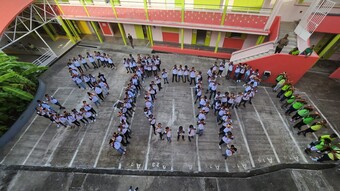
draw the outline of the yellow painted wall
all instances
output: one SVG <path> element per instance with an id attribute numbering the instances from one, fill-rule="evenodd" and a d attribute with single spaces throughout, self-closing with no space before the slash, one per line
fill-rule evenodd
<path id="1" fill-rule="evenodd" d="M 143 30 L 141 25 L 134 25 L 135 30 L 137 39 L 144 39 L 144 35 Z"/>
<path id="2" fill-rule="evenodd" d="M 264 0 L 234 0 L 232 11 L 246 11 L 250 10 L 255 11 L 259 11 L 261 9 L 264 2 Z"/>
<path id="3" fill-rule="evenodd" d="M 80 30 L 82 34 L 92 34 L 92 33 L 86 21 L 77 21 L 77 25 Z"/>
<path id="4" fill-rule="evenodd" d="M 203 9 L 220 9 L 221 5 L 223 4 L 223 0 L 194 0 L 194 8 Z M 254 1 L 252 0 L 247 0 L 250 1 Z"/>

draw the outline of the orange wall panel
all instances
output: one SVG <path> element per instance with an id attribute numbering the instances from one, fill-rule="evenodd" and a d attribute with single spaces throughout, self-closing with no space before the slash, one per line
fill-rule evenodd
<path id="1" fill-rule="evenodd" d="M 162 32 L 163 40 L 165 42 L 171 42 L 178 43 L 179 41 L 179 34 L 177 33 L 166 32 Z"/>
<path id="2" fill-rule="evenodd" d="M 102 31 L 103 35 L 108 36 L 113 36 L 113 33 L 110 26 L 110 23 L 103 22 L 99 22 L 100 27 Z"/>
<path id="3" fill-rule="evenodd" d="M 239 49 L 241 49 L 243 45 L 244 41 L 243 39 L 235 38 L 225 38 L 223 44 L 223 48 Z"/>
<path id="4" fill-rule="evenodd" d="M 293 83 L 293 84 L 297 83 L 304 74 L 317 62 L 318 58 L 319 57 L 315 57 L 311 56 L 306 58 L 303 56 L 294 56 L 286 54 L 275 54 L 267 56 L 258 59 L 246 62 L 248 65 L 252 66 L 253 69 L 259 69 L 260 74 L 262 75 L 265 70 L 267 70 L 271 71 L 271 75 L 270 78 L 265 82 L 274 83 L 275 83 L 275 77 L 279 74 L 285 71 L 288 75 L 289 81 L 290 79 Z"/>
<path id="5" fill-rule="evenodd" d="M 337 70 L 336 70 L 328 77 L 336 79 L 340 79 L 340 67 L 338 67 Z"/>
<path id="6" fill-rule="evenodd" d="M 316 32 L 322 32 L 327 33 L 340 34 L 340 16 L 336 16 L 331 15 L 333 16 L 326 16 L 322 22 L 319 25 L 315 31 Z"/>

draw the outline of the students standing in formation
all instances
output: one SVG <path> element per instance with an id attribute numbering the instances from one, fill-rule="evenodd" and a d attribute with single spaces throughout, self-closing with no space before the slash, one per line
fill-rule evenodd
<path id="1" fill-rule="evenodd" d="M 67 112 L 65 107 L 61 105 L 57 99 L 52 96 L 45 94 L 46 101 L 38 100 L 37 101 L 38 105 L 36 108 L 36 113 L 40 116 L 42 116 L 48 119 L 53 123 L 56 123 L 58 128 L 61 126 L 74 128 L 75 126 L 79 127 L 88 125 L 88 124 L 96 121 L 95 115 L 96 116 L 98 116 L 96 111 L 94 110 L 92 106 L 85 101 L 83 101 L 83 104 L 81 108 L 77 110 L 75 108 L 70 111 L 72 112 Z M 59 111 L 54 110 L 49 104 L 49 102 L 59 106 Z"/>
<path id="2" fill-rule="evenodd" d="M 276 97 L 280 99 L 280 102 L 284 102 L 280 108 L 285 109 L 285 114 L 290 117 L 290 122 L 294 123 L 293 128 L 298 129 L 297 136 L 302 134 L 306 137 L 306 133 L 313 133 L 318 131 L 322 128 L 327 128 L 327 121 L 321 118 L 320 114 L 314 111 L 314 109 L 311 105 L 307 105 L 307 101 L 299 95 L 294 93 L 295 89 L 292 84 L 292 82 L 288 80 L 287 74 L 288 73 L 284 72 L 279 74 L 276 78 L 276 85 L 273 86 L 273 91 L 275 92 L 279 91 Z M 320 162 L 324 161 L 331 160 L 335 161 L 340 159 L 340 150 L 337 144 L 334 140 L 339 137 L 335 134 L 330 135 L 326 134 L 319 137 L 317 141 L 312 141 L 304 151 L 308 154 L 315 152 L 320 155 L 315 157 L 310 156 L 312 160 Z M 305 126 L 304 130 L 301 128 Z"/>
<path id="3" fill-rule="evenodd" d="M 119 101 L 120 109 L 118 113 L 117 117 L 119 117 L 119 124 L 117 130 L 113 134 L 112 138 L 110 139 L 109 144 L 123 156 L 126 152 L 126 148 L 122 147 L 125 146 L 125 147 L 130 143 L 129 139 L 131 139 L 132 129 L 131 131 L 129 119 L 131 119 L 135 110 L 136 105 L 137 97 L 140 93 L 141 89 L 140 79 L 139 79 L 137 74 L 133 74 L 128 82 L 127 86 L 124 93 L 123 101 Z M 151 112 L 150 114 L 147 115 L 151 115 Z"/>

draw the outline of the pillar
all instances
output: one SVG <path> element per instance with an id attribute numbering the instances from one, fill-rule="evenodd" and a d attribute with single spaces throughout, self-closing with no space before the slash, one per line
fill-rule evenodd
<path id="1" fill-rule="evenodd" d="M 330 41 L 324 49 L 323 49 L 319 55 L 320 59 L 321 58 L 329 51 L 330 51 L 330 50 L 337 42 L 340 38 L 340 34 L 337 34 L 331 41 L 331 43 Z"/>

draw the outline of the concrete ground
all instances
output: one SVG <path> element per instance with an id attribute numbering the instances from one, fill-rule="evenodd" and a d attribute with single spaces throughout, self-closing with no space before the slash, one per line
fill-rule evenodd
<path id="1" fill-rule="evenodd" d="M 340 105 L 338 97 L 340 91 L 339 82 L 328 78 L 326 69 L 321 66 L 316 67 L 297 84 L 298 91 L 329 121 L 328 127 L 306 137 L 296 135 L 296 131 L 292 129 L 292 124 L 284 114 L 276 97 L 269 87 L 262 86 L 250 106 L 232 111 L 235 139 L 232 143 L 238 148 L 238 153 L 226 160 L 221 156 L 225 149 L 219 150 L 218 143 L 220 139 L 217 134 L 219 128 L 211 111 L 208 115 L 206 130 L 203 136 L 197 137 L 191 142 L 186 139 L 177 142 L 175 133 L 181 124 L 186 130 L 189 125 L 194 123 L 198 108 L 194 105 L 193 88 L 187 83 L 171 83 L 157 94 L 155 113 L 157 121 L 172 128 L 173 142 L 170 144 L 153 135 L 143 111 L 143 94 L 138 97 L 136 111 L 131 121 L 132 136 L 131 143 L 127 148 L 127 155 L 121 156 L 108 145 L 108 141 L 118 124 L 117 110 L 112 107 L 113 103 L 122 98 L 123 89 L 130 76 L 122 65 L 122 59 L 131 53 L 151 54 L 150 50 L 141 44 L 136 49 L 108 44 L 101 45 L 99 48 L 112 56 L 118 65 L 118 70 L 101 68 L 96 70 L 91 69 L 87 72 L 97 76 L 99 72 L 104 73 L 110 86 L 110 94 L 97 110 L 99 114 L 97 121 L 85 127 L 70 129 L 58 128 L 45 118 L 33 115 L 31 120 L 18 136 L 2 150 L 0 156 L 2 171 L 2 187 L 11 190 L 41 190 L 50 185 L 50 190 L 78 190 L 126 190 L 130 184 L 138 186 L 143 190 L 227 190 L 227 188 L 253 190 L 260 188 L 267 190 L 277 188 L 281 190 L 335 190 L 339 183 L 328 172 L 338 175 L 334 168 L 327 171 L 307 170 L 299 170 L 299 167 L 315 169 L 311 160 L 303 151 L 306 145 L 321 135 L 327 133 L 339 132 L 340 123 L 337 109 Z M 69 111 L 74 108 L 80 109 L 82 100 L 89 101 L 85 90 L 78 89 L 70 78 L 66 66 L 67 59 L 77 55 L 98 50 L 87 42 L 75 47 L 62 57 L 41 76 L 47 85 L 47 93 L 54 95 Z M 162 67 L 170 71 L 173 64 L 193 66 L 204 74 L 216 59 L 204 58 L 184 55 L 160 54 L 162 61 Z M 216 173 L 220 176 L 236 173 L 250 173 L 255 170 L 270 169 L 265 172 L 272 172 L 269 167 L 295 165 L 295 170 L 284 170 L 246 178 L 217 178 L 210 174 L 205 177 L 195 177 L 195 173 Z M 133 176 L 95 173 L 91 172 L 70 172 L 73 168 L 92 170 L 120 170 L 130 172 L 142 172 L 142 174 Z M 220 79 L 219 91 L 242 92 L 242 85 Z M 169 173 L 170 176 L 143 176 L 149 173 Z M 186 172 L 189 177 L 174 176 L 179 172 Z M 143 85 L 147 86 L 152 79 L 147 79 Z M 32 167 L 32 169 L 22 169 L 18 167 Z M 59 182 L 52 185 L 50 181 Z M 322 72 L 317 68 L 323 68 Z M 206 80 L 204 86 L 207 87 Z"/>

